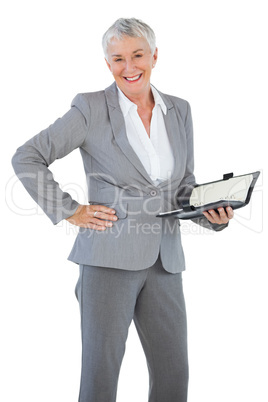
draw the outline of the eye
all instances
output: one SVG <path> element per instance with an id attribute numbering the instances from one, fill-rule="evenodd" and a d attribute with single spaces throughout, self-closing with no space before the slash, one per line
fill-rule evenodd
<path id="1" fill-rule="evenodd" d="M 136 58 L 140 58 L 144 55 L 140 54 L 135 55 Z"/>
<path id="2" fill-rule="evenodd" d="M 118 58 L 113 60 L 115 61 L 113 62 L 118 62 L 122 61 L 122 58 Z"/>

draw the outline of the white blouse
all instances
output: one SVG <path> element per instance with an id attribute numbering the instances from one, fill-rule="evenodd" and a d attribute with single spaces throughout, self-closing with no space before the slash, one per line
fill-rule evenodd
<path id="1" fill-rule="evenodd" d="M 132 102 L 124 95 L 122 91 L 118 88 L 119 96 L 119 102 L 125 121 L 127 136 L 130 144 L 142 163 L 147 172 L 154 183 L 156 185 L 170 178 L 174 169 L 174 157 L 165 126 L 163 115 L 167 113 L 167 108 L 161 97 L 155 88 L 151 86 L 152 92 L 154 97 L 155 105 L 152 112 L 152 117 L 150 127 L 150 138 L 148 135 L 143 124 L 141 119 L 138 114 L 137 109 L 137 105 Z"/>

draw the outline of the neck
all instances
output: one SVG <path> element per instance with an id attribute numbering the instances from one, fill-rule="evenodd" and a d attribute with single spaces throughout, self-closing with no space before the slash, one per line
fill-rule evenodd
<path id="1" fill-rule="evenodd" d="M 136 95 L 129 94 L 125 94 L 125 95 L 131 102 L 135 103 L 138 107 L 143 109 L 154 106 L 154 98 L 151 89 L 150 85 L 148 89 L 148 90 L 143 92 L 142 94 L 134 94 Z"/>

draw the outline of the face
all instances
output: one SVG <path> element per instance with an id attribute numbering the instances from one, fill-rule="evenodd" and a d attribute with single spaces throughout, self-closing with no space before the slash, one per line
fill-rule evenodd
<path id="1" fill-rule="evenodd" d="M 123 40 L 119 40 L 114 37 L 108 46 L 108 60 L 106 60 L 108 66 L 113 75 L 118 86 L 127 97 L 132 98 L 143 96 L 150 93 L 150 78 L 153 66 L 155 65 L 157 58 L 157 48 L 153 56 L 150 47 L 146 39 L 142 37 L 130 37 L 126 36 Z"/>

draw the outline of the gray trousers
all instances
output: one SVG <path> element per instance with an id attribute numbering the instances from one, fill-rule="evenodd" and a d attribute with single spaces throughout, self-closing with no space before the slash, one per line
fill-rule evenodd
<path id="1" fill-rule="evenodd" d="M 115 402 L 120 368 L 124 354 L 126 341 L 130 324 L 133 319 L 146 356 L 148 366 L 150 382 L 149 387 L 149 402 L 187 402 L 188 374 L 186 313 L 182 285 L 182 278 L 181 273 L 171 274 L 163 270 L 160 257 L 153 266 L 147 269 L 138 271 L 130 271 L 84 265 L 80 265 L 80 275 L 76 287 L 76 295 L 79 301 L 81 316 L 82 346 L 82 369 L 79 402 Z"/>

